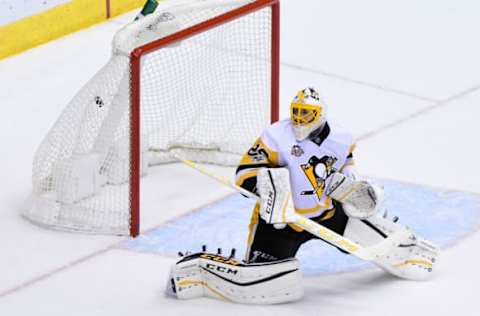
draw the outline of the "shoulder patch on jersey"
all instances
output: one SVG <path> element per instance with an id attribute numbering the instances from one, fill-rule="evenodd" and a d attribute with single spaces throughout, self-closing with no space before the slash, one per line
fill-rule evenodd
<path id="1" fill-rule="evenodd" d="M 291 155 L 296 156 L 294 157 L 299 157 L 303 155 L 304 154 L 304 150 L 298 145 L 293 145 L 291 151 Z"/>

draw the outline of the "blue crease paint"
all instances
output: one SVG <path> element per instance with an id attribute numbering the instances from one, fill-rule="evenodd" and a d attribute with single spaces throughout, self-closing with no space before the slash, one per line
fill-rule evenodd
<path id="1" fill-rule="evenodd" d="M 167 223 L 134 239 L 126 241 L 121 247 L 134 251 L 173 256 L 179 251 L 201 251 L 202 244 L 206 244 L 210 251 L 216 252 L 217 248 L 222 248 L 224 253 L 229 253 L 231 248 L 236 248 L 238 256 L 242 257 L 245 251 L 251 212 L 254 202 L 238 194 L 234 194 L 198 210 Z M 414 230 L 418 235 L 434 242 L 443 248 L 450 246 L 480 227 L 480 196 L 474 194 L 455 191 L 450 191 L 391 181 L 377 181 L 384 186 L 389 217 L 398 216 L 400 222 Z M 305 275 L 311 275 L 352 271 L 369 267 L 371 264 L 345 254 L 319 240 L 312 240 L 302 246 L 297 255 L 301 263 L 302 269 Z"/>

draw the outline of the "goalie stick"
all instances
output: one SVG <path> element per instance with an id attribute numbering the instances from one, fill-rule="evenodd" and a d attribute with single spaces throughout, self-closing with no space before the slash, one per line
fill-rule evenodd
<path id="1" fill-rule="evenodd" d="M 286 223 L 293 223 L 321 239 L 365 261 L 373 261 L 387 254 L 392 248 L 397 246 L 403 241 L 410 236 L 410 232 L 406 230 L 396 232 L 390 235 L 382 241 L 372 246 L 364 247 L 353 241 L 340 235 L 333 231 L 297 213 L 292 209 L 285 210 Z M 227 178 L 214 173 L 190 160 L 184 159 L 172 153 L 175 158 L 194 169 L 210 177 L 248 197 L 259 200 L 259 197 L 253 193 L 238 186 L 233 183 Z"/>

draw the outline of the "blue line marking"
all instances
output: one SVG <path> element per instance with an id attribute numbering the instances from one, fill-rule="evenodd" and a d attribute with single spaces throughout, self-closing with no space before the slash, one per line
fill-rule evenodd
<path id="1" fill-rule="evenodd" d="M 249 221 L 254 202 L 238 194 L 235 194 L 166 224 L 135 239 L 126 241 L 122 246 L 133 251 L 156 253 L 166 255 L 173 255 L 180 251 L 187 251 L 196 252 L 201 250 L 202 245 L 207 245 L 207 251 L 215 252 L 222 247 L 224 254 L 229 254 L 231 248 L 237 248 L 237 258 L 243 258 L 245 252 Z M 400 222 L 412 228 L 418 235 L 434 242 L 443 248 L 451 245 L 458 240 L 480 227 L 480 196 L 463 192 L 449 191 L 401 183 L 393 181 L 376 181 L 384 186 L 386 197 L 386 205 L 389 212 L 389 217 L 398 216 Z M 312 240 L 301 247 L 297 255 L 300 261 L 304 274 L 309 275 L 350 271 L 368 267 L 371 263 L 364 262 L 352 256 L 346 255 L 319 240 Z"/>

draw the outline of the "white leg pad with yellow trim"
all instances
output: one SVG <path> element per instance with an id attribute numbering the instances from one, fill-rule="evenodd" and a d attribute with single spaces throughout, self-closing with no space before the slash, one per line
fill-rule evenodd
<path id="1" fill-rule="evenodd" d="M 439 252 L 439 248 L 433 244 L 423 239 L 418 237 L 412 232 L 397 246 L 392 248 L 389 252 L 374 261 L 375 264 L 389 273 L 401 278 L 413 280 L 425 280 L 429 278 L 433 275 L 434 268 L 438 260 Z M 364 220 L 350 218 L 345 231 L 344 236 L 366 247 L 376 244 L 392 233 L 402 230 L 410 231 L 407 228 L 382 216 L 378 215 Z"/>
<path id="2" fill-rule="evenodd" d="M 297 300 L 303 297 L 303 290 L 302 275 L 299 269 L 299 262 L 295 259 L 290 259 L 268 263 L 252 264 L 245 264 L 236 260 L 217 255 L 205 253 L 198 253 L 184 257 L 172 266 L 167 286 L 167 293 L 179 299 L 189 299 L 205 296 L 237 303 L 252 304 L 270 304 L 283 303 Z"/>

